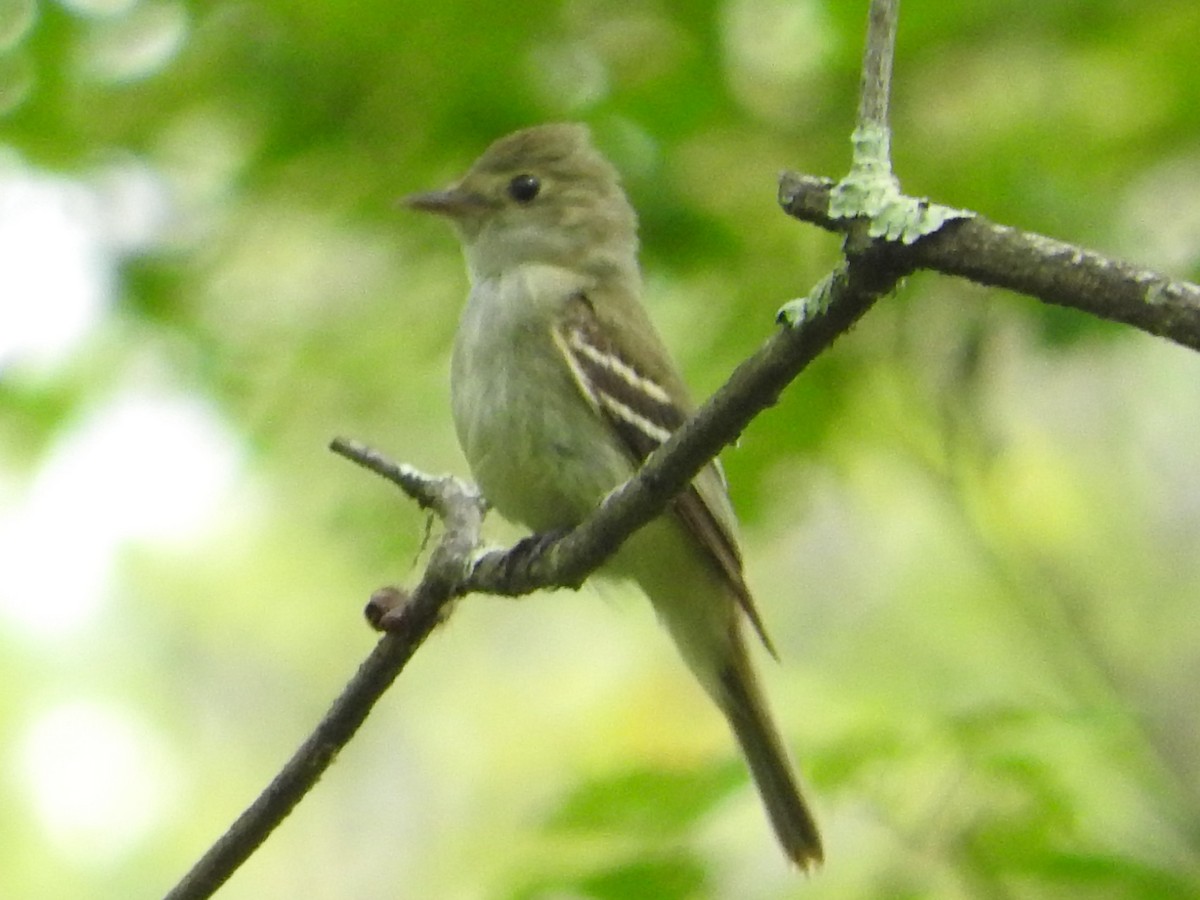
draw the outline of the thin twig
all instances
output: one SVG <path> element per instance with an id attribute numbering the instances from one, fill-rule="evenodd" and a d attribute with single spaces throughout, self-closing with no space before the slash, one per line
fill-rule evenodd
<path id="1" fill-rule="evenodd" d="M 861 79 L 858 112 L 858 128 L 875 127 L 885 129 L 889 128 L 889 107 L 895 40 L 897 30 L 899 0 L 872 0 L 868 16 L 868 26 Z"/>

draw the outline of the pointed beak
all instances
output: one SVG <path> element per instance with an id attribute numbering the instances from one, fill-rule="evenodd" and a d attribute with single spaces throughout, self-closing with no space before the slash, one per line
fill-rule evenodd
<path id="1" fill-rule="evenodd" d="M 414 194 L 401 198 L 400 204 L 415 210 L 433 213 L 456 219 L 487 209 L 490 205 L 485 197 L 457 186 L 452 186 L 446 189 Z"/>

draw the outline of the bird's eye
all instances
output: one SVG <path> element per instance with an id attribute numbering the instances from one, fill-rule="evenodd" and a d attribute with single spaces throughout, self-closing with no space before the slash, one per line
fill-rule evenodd
<path id="1" fill-rule="evenodd" d="M 541 187 L 541 183 L 537 177 L 529 174 L 522 174 L 513 178 L 508 185 L 508 194 L 516 201 L 521 204 L 527 204 L 537 197 Z"/>

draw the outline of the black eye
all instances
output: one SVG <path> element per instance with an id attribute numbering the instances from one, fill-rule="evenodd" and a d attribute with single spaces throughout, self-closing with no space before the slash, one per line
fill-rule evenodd
<path id="1" fill-rule="evenodd" d="M 539 179 L 531 174 L 522 174 L 513 178 L 508 185 L 508 194 L 516 201 L 522 205 L 530 202 L 537 197 L 541 187 Z"/>

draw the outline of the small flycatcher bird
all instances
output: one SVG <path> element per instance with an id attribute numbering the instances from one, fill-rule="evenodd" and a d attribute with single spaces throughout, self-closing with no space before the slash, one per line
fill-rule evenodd
<path id="1" fill-rule="evenodd" d="M 451 374 L 452 409 L 458 439 L 482 493 L 503 516 L 541 533 L 575 527 L 692 413 L 693 404 L 641 302 L 636 217 L 613 166 L 592 146 L 587 128 L 577 124 L 549 124 L 522 130 L 497 140 L 450 188 L 406 197 L 408 207 L 449 217 L 461 240 L 472 285 L 454 343 Z M 714 460 L 664 513 L 629 538 L 603 571 L 635 581 L 648 596 L 693 673 L 724 714 L 746 758 L 776 834 L 789 858 L 806 870 L 822 862 L 821 841 L 751 667 L 743 634 L 746 621 L 771 648 L 743 576 L 735 522 L 720 465 Z"/>

